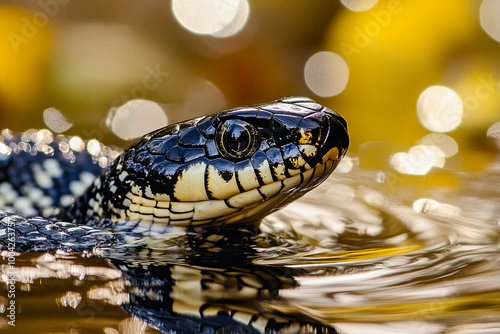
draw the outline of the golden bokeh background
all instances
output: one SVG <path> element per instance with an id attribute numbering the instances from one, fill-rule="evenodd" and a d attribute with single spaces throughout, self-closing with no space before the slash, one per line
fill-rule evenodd
<path id="1" fill-rule="evenodd" d="M 137 134 L 122 134 L 112 119 L 132 117 L 129 122 L 141 133 L 147 129 L 232 107 L 269 101 L 285 96 L 299 95 L 308 96 L 337 111 L 348 120 L 352 141 L 350 157 L 359 157 L 359 164 L 366 168 L 394 169 L 397 173 L 423 175 L 431 168 L 439 177 L 439 168 L 470 171 L 482 170 L 496 155 L 495 134 L 487 138 L 487 130 L 500 120 L 499 80 L 500 76 L 500 6 L 493 0 L 418 0 L 312 0 L 242 1 L 224 0 L 203 2 L 189 1 L 97 1 L 42 0 L 38 1 L 2 1 L 0 7 L 0 127 L 20 131 L 32 128 L 46 128 L 87 139 L 95 138 L 120 145 Z M 429 120 L 447 123 L 452 117 L 456 124 L 437 133 L 423 125 L 422 117 L 438 118 Z M 134 99 L 144 99 L 155 102 L 149 111 L 137 104 L 122 115 L 119 107 Z M 403 163 L 435 156 L 424 170 L 414 171 Z M 421 93 L 435 86 L 447 96 L 433 94 L 426 102 Z M 419 98 L 421 106 L 430 105 L 421 117 L 417 114 Z M 431 142 L 444 140 L 436 144 L 443 152 L 437 152 Z M 443 145 L 455 152 L 447 153 Z"/>

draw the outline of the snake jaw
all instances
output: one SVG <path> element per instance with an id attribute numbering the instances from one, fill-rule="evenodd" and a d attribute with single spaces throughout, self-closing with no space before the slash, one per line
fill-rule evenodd
<path id="1" fill-rule="evenodd" d="M 311 190 L 328 177 L 345 153 L 349 144 L 346 123 L 339 115 L 307 98 L 286 98 L 266 104 L 237 108 L 171 125 L 147 135 L 124 152 L 104 175 L 99 189 L 90 189 L 84 201 L 93 202 L 92 206 L 87 210 L 90 215 L 100 214 L 115 221 L 149 221 L 160 224 L 181 226 L 195 225 L 257 224 L 264 216 Z"/>

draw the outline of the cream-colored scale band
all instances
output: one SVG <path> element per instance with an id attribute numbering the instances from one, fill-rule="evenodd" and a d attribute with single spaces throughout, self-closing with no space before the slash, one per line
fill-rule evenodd
<path id="1" fill-rule="evenodd" d="M 178 226 L 199 225 L 211 223 L 230 223 L 244 220 L 267 208 L 277 205 L 294 189 L 306 186 L 311 180 L 321 178 L 333 165 L 333 161 L 329 158 L 337 155 L 338 150 L 332 150 L 325 155 L 326 164 L 319 164 L 314 168 L 279 181 L 275 181 L 241 193 L 233 190 L 237 188 L 235 181 L 236 175 L 227 181 L 226 188 L 231 189 L 223 193 L 222 182 L 226 182 L 221 178 L 213 178 L 217 183 L 219 195 L 228 194 L 228 199 L 209 200 L 205 198 L 199 201 L 169 201 L 167 195 L 157 195 L 152 199 L 137 195 L 133 195 L 130 200 L 131 204 L 128 210 L 120 210 L 120 216 L 114 220 L 124 220 L 150 222 Z M 195 168 L 202 170 L 208 166 L 204 165 Z M 188 190 L 196 185 L 190 184 Z M 183 183 L 184 187 L 188 183 Z"/>

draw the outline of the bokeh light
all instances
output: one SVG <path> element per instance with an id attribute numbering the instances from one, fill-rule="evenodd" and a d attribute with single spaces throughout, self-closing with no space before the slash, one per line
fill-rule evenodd
<path id="1" fill-rule="evenodd" d="M 354 165 L 353 161 L 349 156 L 345 156 L 340 162 L 337 167 L 335 171 L 335 172 L 342 173 L 347 173 L 351 171 Z"/>
<path id="2" fill-rule="evenodd" d="M 96 155 L 101 152 L 101 146 L 100 142 L 94 139 L 90 140 L 89 140 L 87 144 L 87 151 L 92 155 Z"/>
<path id="3" fill-rule="evenodd" d="M 495 141 L 498 147 L 500 147 L 500 122 L 498 122 L 494 124 L 487 130 L 487 136 Z"/>
<path id="4" fill-rule="evenodd" d="M 343 58 L 337 54 L 332 52 L 323 51 L 315 54 L 309 58 L 305 66 L 304 72 L 305 80 L 309 88 L 318 96 L 327 97 L 338 95 L 344 90 L 348 82 L 349 74 L 349 69 L 347 64 Z"/>
<path id="5" fill-rule="evenodd" d="M 225 37 L 229 37 L 235 35 L 241 31 L 245 26 L 248 20 L 250 12 L 250 8 L 248 2 L 245 0 L 243 1 L 238 1 L 239 7 L 238 5 L 237 11 L 232 21 L 221 29 L 213 33 L 212 36 L 221 38 Z"/>
<path id="6" fill-rule="evenodd" d="M 487 136 L 495 139 L 500 140 L 500 122 L 497 122 L 490 127 L 487 132 Z"/>
<path id="7" fill-rule="evenodd" d="M 8 147 L 8 146 L 3 143 L 0 143 L 0 161 L 8 158 L 7 156 L 11 154 L 12 149 Z"/>
<path id="8" fill-rule="evenodd" d="M 491 37 L 497 41 L 500 41 L 500 2 L 497 0 L 483 0 L 481 4 L 480 11 L 480 23 L 482 27 Z"/>
<path id="9" fill-rule="evenodd" d="M 81 151 L 85 149 L 85 143 L 81 138 L 77 136 L 73 136 L 69 141 L 70 148 L 75 151 Z"/>
<path id="10" fill-rule="evenodd" d="M 461 124 L 463 113 L 463 104 L 461 99 L 452 89 L 442 86 L 431 86 L 422 92 L 419 97 L 417 103 L 417 113 L 419 120 L 424 127 L 431 131 L 438 132 L 448 132 L 453 130 Z"/>
<path id="11" fill-rule="evenodd" d="M 424 175 L 428 173 L 432 167 L 444 167 L 444 154 L 437 146 L 429 145 L 418 145 L 411 148 L 407 153 L 401 152 L 393 154 L 390 158 L 390 163 L 395 170 L 402 174 L 419 175 Z"/>
<path id="12" fill-rule="evenodd" d="M 233 0 L 229 1 L 217 0 L 206 1 L 186 0 L 172 0 L 172 9 L 175 17 L 182 26 L 193 33 L 203 35 L 212 35 L 218 37 L 227 37 L 238 33 L 244 26 L 247 21 L 249 13 L 249 6 L 246 0 Z"/>
<path id="13" fill-rule="evenodd" d="M 140 99 L 132 100 L 119 107 L 110 109 L 106 122 L 108 126 L 118 137 L 127 140 L 137 138 L 147 133 L 167 125 L 168 121 L 167 117 L 161 106 L 154 102 Z"/>
<path id="14" fill-rule="evenodd" d="M 43 113 L 43 118 L 46 125 L 52 130 L 56 132 L 61 133 L 66 131 L 71 128 L 73 124 L 66 119 L 62 113 L 58 110 L 54 108 L 46 108 Z"/>
<path id="15" fill-rule="evenodd" d="M 377 4 L 378 0 L 341 0 L 341 3 L 347 8 L 353 11 L 364 11 L 368 10 L 372 8 Z"/>
<path id="16" fill-rule="evenodd" d="M 443 154 L 445 158 L 449 158 L 453 156 L 458 153 L 458 143 L 452 138 L 444 134 L 438 133 L 432 133 L 419 140 L 420 145 L 434 146 L 438 147 Z"/>

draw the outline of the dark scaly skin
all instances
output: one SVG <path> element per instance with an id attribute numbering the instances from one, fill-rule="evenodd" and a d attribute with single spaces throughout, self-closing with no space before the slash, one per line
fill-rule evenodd
<path id="1" fill-rule="evenodd" d="M 53 252 L 60 250 L 68 252 L 91 253 L 96 247 L 109 248 L 124 242 L 120 236 L 110 232 L 84 225 L 57 221 L 51 221 L 46 219 L 33 217 L 29 218 L 14 214 L 4 211 L 0 211 L 0 230 L 9 231 L 0 237 L 0 243 L 5 250 L 14 250 L 18 252 Z"/>
<path id="2" fill-rule="evenodd" d="M 151 273 L 151 268 L 146 265 L 144 275 L 138 267 L 129 268 L 130 262 L 118 262 L 120 249 L 128 249 L 131 235 L 142 237 L 153 231 L 156 237 L 169 232 L 169 225 L 208 225 L 224 225 L 228 222 L 255 226 L 266 215 L 302 195 L 319 184 L 331 173 L 345 153 L 349 142 L 345 121 L 332 111 L 304 98 L 291 98 L 270 103 L 231 110 L 170 126 L 147 135 L 122 154 L 116 161 L 74 205 L 60 212 L 35 201 L 30 194 L 31 188 L 44 183 L 38 172 L 51 174 L 47 166 L 40 169 L 46 159 L 54 159 L 61 163 L 61 173 L 52 173 L 52 188 L 45 181 L 44 197 L 51 197 L 53 206 L 57 206 L 61 198 L 71 194 L 70 180 L 78 182 L 82 172 L 98 175 L 104 165 L 109 165 L 113 155 L 108 151 L 94 155 L 81 150 L 66 149 L 69 139 L 41 143 L 8 133 L 3 138 L 4 147 L 0 146 L 0 153 L 7 147 L 11 148 L 11 153 L 0 158 L 0 183 L 12 182 L 19 198 L 29 198 L 36 202 L 33 208 L 40 214 L 50 218 L 29 218 L 0 210 L 0 249 L 9 251 L 32 252 L 52 252 L 57 251 L 94 253 L 100 249 L 107 249 L 115 265 L 120 267 L 131 280 Z M 224 212 L 201 222 L 194 219 L 187 221 L 173 219 L 167 224 L 135 222 L 129 214 L 123 223 L 119 221 L 127 207 L 124 201 L 132 186 L 138 186 L 148 200 L 147 187 L 153 192 L 164 192 L 172 203 L 185 201 L 186 192 L 176 192 L 175 187 L 190 173 L 182 174 L 196 163 L 205 164 L 204 173 L 209 176 L 196 188 L 203 201 L 221 201 L 232 206 L 231 195 L 258 188 L 259 199 L 237 210 L 237 214 L 253 207 L 258 209 L 240 219 L 232 213 L 226 217 Z M 183 328 L 187 321 L 199 331 L 211 329 L 226 332 L 255 332 L 252 321 L 267 319 L 266 331 L 275 331 L 292 327 L 297 323 L 256 313 L 246 326 L 234 318 L 231 305 L 217 305 L 222 315 L 213 318 L 207 310 L 216 306 L 210 301 L 200 307 L 201 318 L 185 316 L 173 307 L 165 312 L 163 303 L 157 308 L 151 300 L 138 301 L 124 306 L 130 312 L 166 332 Z M 248 155 L 232 152 L 228 157 L 220 150 L 229 150 L 230 142 L 216 142 L 222 125 L 227 119 L 242 121 L 252 124 L 258 137 L 255 147 L 242 146 Z M 253 188 L 247 185 L 239 173 L 249 165 L 254 172 L 257 183 Z M 224 187 L 214 192 L 210 178 L 230 182 L 237 187 L 224 194 Z M 271 195 L 265 187 L 274 182 L 280 185 L 280 192 Z M 291 187 L 284 180 L 300 174 L 300 183 Z M 268 286 L 269 291 L 278 291 L 287 279 L 279 276 L 276 287 Z M 158 274 L 177 269 L 177 264 L 158 268 Z M 314 154 L 300 150 L 302 143 L 315 147 Z M 156 277 L 166 285 L 161 289 L 169 289 L 169 277 Z M 268 164 L 270 172 L 262 172 L 262 164 Z M 241 249 L 241 241 L 234 241 L 235 249 Z M 201 252 L 209 252 L 204 246 L 194 248 Z M 223 243 L 215 248 L 224 249 L 232 249 Z M 304 178 L 309 167 L 314 171 Z M 181 280 L 171 282 L 181 286 Z M 216 171 L 210 174 L 207 166 Z M 203 238 L 212 236 L 209 231 Z M 148 245 L 140 245 L 142 250 Z"/>

